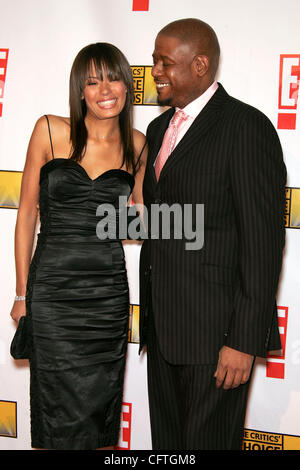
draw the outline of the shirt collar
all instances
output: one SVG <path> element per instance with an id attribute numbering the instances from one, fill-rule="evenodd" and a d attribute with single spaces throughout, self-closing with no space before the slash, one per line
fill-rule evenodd
<path id="1" fill-rule="evenodd" d="M 202 110 L 211 98 L 217 89 L 218 85 L 217 81 L 214 81 L 210 87 L 202 94 L 197 98 L 182 109 L 189 117 L 195 118 Z M 180 109 L 176 108 L 176 111 Z"/>

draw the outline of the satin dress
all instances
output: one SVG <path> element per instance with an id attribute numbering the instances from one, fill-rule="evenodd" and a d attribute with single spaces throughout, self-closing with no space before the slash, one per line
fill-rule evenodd
<path id="1" fill-rule="evenodd" d="M 113 204 L 117 209 L 119 196 L 129 198 L 134 185 L 134 177 L 126 171 L 112 169 L 92 180 L 80 164 L 66 158 L 54 158 L 42 167 L 40 177 L 40 211 L 41 227 L 35 252 L 30 267 L 27 288 L 26 302 L 27 314 L 32 318 L 32 349 L 30 361 L 31 425 L 32 447 L 37 448 L 64 450 L 84 450 L 116 445 L 118 441 L 128 330 L 129 292 L 122 240 L 98 239 L 96 228 L 99 218 L 95 215 L 99 204 Z"/>

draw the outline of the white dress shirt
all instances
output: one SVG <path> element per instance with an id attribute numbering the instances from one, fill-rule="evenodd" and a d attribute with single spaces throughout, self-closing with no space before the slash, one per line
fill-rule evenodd
<path id="1" fill-rule="evenodd" d="M 177 136 L 174 149 L 178 143 L 183 137 L 198 115 L 209 101 L 216 91 L 218 87 L 218 83 L 215 81 L 204 93 L 197 98 L 182 109 L 188 117 L 188 118 L 182 126 Z M 180 108 L 176 108 L 176 112 L 177 110 Z"/>

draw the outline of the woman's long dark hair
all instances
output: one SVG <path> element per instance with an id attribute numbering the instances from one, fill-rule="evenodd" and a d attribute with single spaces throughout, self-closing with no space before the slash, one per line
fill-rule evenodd
<path id="1" fill-rule="evenodd" d="M 132 72 L 129 64 L 123 53 L 116 47 L 108 43 L 96 43 L 87 46 L 80 51 L 75 59 L 71 70 L 70 81 L 69 99 L 70 109 L 70 138 L 72 146 L 72 152 L 70 158 L 76 161 L 81 161 L 85 153 L 88 134 L 84 121 L 87 110 L 85 100 L 82 99 L 83 91 L 86 85 L 86 80 L 94 66 L 96 72 L 101 80 L 104 71 L 109 80 L 122 80 L 127 89 L 125 105 L 119 116 L 119 120 L 122 144 L 123 144 L 123 161 L 121 166 L 125 165 L 134 172 L 135 170 L 135 159 L 133 139 L 133 102 L 134 96 Z"/>

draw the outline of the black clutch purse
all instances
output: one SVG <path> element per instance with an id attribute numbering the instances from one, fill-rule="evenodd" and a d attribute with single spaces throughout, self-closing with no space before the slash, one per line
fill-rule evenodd
<path id="1" fill-rule="evenodd" d="M 30 346 L 31 340 L 30 323 L 30 319 L 27 315 L 20 317 L 20 319 L 15 334 L 11 343 L 10 352 L 14 359 L 30 359 L 30 352 L 31 348 Z"/>

